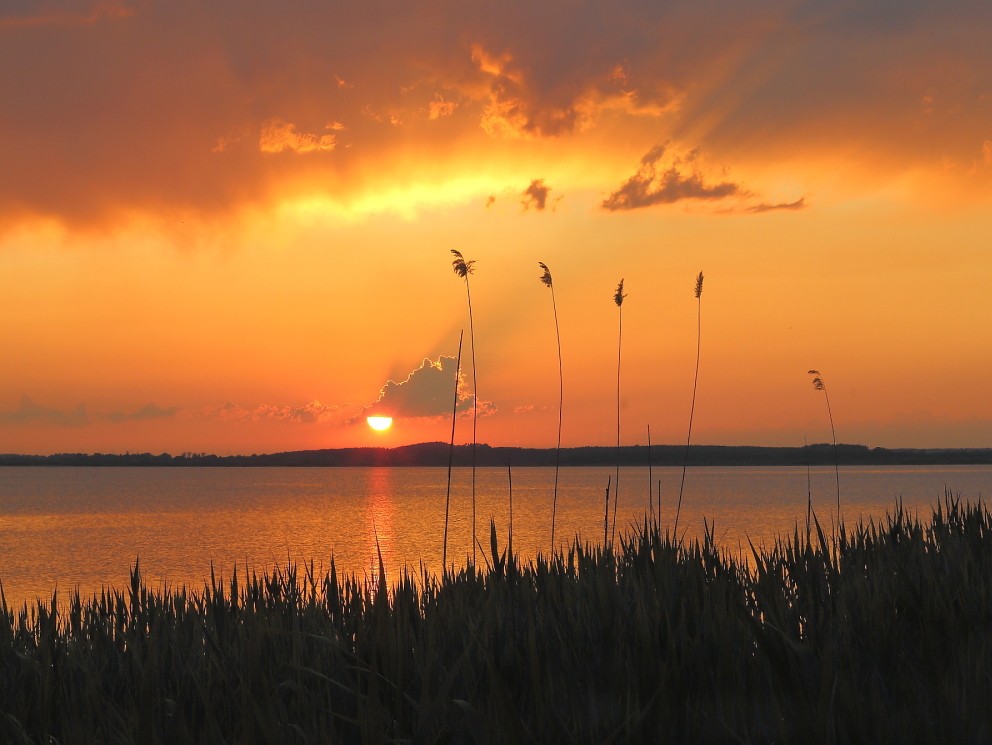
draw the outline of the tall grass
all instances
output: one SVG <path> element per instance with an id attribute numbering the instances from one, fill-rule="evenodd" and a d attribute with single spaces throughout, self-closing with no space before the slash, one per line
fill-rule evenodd
<path id="1" fill-rule="evenodd" d="M 476 546 L 478 542 L 476 527 L 476 462 L 478 406 L 477 375 L 474 334 L 474 318 L 471 297 L 469 275 L 474 273 L 474 260 L 466 261 L 461 253 L 455 249 L 450 251 L 455 258 L 452 262 L 453 272 L 459 277 L 464 279 L 466 289 L 470 326 L 470 337 L 473 383 L 473 407 L 471 481 L 472 509 L 472 539 L 473 563 L 477 561 Z"/>
<path id="2" fill-rule="evenodd" d="M 698 381 L 701 344 L 701 298 L 704 276 L 701 270 L 697 277 L 694 292 L 697 303 L 697 348 L 693 388 L 683 468 L 679 492 L 677 511 L 673 530 L 677 532 L 685 480 L 687 468 L 692 426 Z"/>
<path id="3" fill-rule="evenodd" d="M 555 463 L 555 472 L 551 529 L 551 548 L 553 552 L 556 548 L 555 539 L 556 512 L 558 489 L 562 426 L 563 398 L 563 371 L 560 333 L 552 275 L 547 265 L 542 262 L 538 262 L 543 271 L 540 279 L 551 291 L 557 345 L 558 359 L 559 385 L 558 424 Z"/>
<path id="4" fill-rule="evenodd" d="M 457 359 L 451 422 L 451 431 L 447 472 L 447 481 L 445 507 L 445 519 L 444 530 L 442 568 L 447 569 L 447 552 L 450 504 L 451 484 L 457 412 L 463 338 L 463 330 L 460 331 Z"/>
<path id="5" fill-rule="evenodd" d="M 824 393 L 832 435 L 833 451 L 835 466 L 836 496 L 836 521 L 837 529 L 839 530 L 841 515 L 840 487 L 839 478 L 839 464 L 836 435 L 835 431 L 834 422 L 827 389 L 819 371 L 815 370 L 811 370 L 807 373 L 814 376 L 812 383 L 815 390 L 820 391 Z"/>
<path id="6" fill-rule="evenodd" d="M 622 349 L 622 308 L 623 302 L 627 295 L 624 292 L 624 281 L 622 278 L 614 292 L 614 301 L 618 309 L 618 348 L 617 381 L 617 438 L 616 477 L 614 487 L 614 506 L 613 523 L 610 544 L 615 540 L 617 507 L 619 499 L 619 488 L 621 433 L 621 371 Z"/>
<path id="7" fill-rule="evenodd" d="M 621 537 L 615 549 L 573 543 L 568 549 L 523 565 L 500 547 L 492 525 L 486 571 L 471 565 L 442 577 L 405 571 L 391 588 L 379 576 L 366 580 L 296 564 L 261 575 L 241 569 L 200 589 L 148 587 L 136 565 L 128 588 L 85 599 L 76 594 L 14 609 L 0 602 L 0 742 L 11 743 L 503 743 L 894 743 L 986 742 L 992 729 L 992 642 L 992 519 L 987 508 L 946 498 L 925 523 L 897 508 L 881 522 L 860 523 L 842 537 L 835 558 L 818 528 L 812 541 L 794 535 L 751 553 L 746 562 L 716 547 L 711 526 L 700 541 L 684 542 L 650 522 Z"/>

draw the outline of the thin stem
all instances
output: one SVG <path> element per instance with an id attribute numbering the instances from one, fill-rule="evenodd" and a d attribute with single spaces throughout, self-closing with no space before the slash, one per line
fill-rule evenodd
<path id="1" fill-rule="evenodd" d="M 442 575 L 446 570 L 447 565 L 446 558 L 448 535 L 451 483 L 456 418 L 458 399 L 458 391 L 460 375 L 460 365 L 462 349 L 463 329 L 460 333 L 456 369 L 453 406 L 452 411 L 451 436 L 450 440 L 447 476 L 447 483 L 443 548 Z"/>
<path id="2" fill-rule="evenodd" d="M 647 448 L 649 475 L 649 511 L 653 519 L 654 513 L 653 488 L 652 454 L 651 442 L 650 425 L 647 425 Z"/>
<path id="3" fill-rule="evenodd" d="M 697 350 L 695 370 L 693 391 L 685 452 L 683 469 L 679 494 L 676 517 L 674 525 L 673 533 L 677 533 L 677 529 L 683 493 L 688 460 L 695 401 L 697 388 L 700 357 L 701 341 L 701 298 L 697 296 Z"/>
<path id="4" fill-rule="evenodd" d="M 836 494 L 837 502 L 837 530 L 839 534 L 840 528 L 841 511 L 840 504 L 839 467 L 837 446 L 837 442 L 828 393 L 824 385 L 824 391 L 832 433 L 833 450 L 835 465 Z"/>
<path id="5" fill-rule="evenodd" d="M 553 284 L 551 288 L 558 353 L 559 375 L 559 410 L 555 466 L 555 472 L 551 536 L 552 555 L 555 550 L 555 529 L 557 496 L 559 476 L 560 452 L 561 444 L 562 422 L 563 387 L 563 371 L 559 324 L 558 319 Z"/>
<path id="6" fill-rule="evenodd" d="M 617 307 L 619 312 L 618 339 L 618 363 L 617 386 L 617 434 L 616 467 L 616 477 L 614 487 L 614 505 L 613 526 L 610 540 L 611 546 L 615 539 L 616 527 L 616 521 L 619 491 L 620 454 L 621 440 L 621 364 L 622 342 L 622 305 Z"/>
<path id="7" fill-rule="evenodd" d="M 466 273 L 465 280 L 470 320 L 470 334 L 473 382 L 473 400 L 472 457 L 471 461 L 472 473 L 471 482 L 472 504 L 473 566 L 476 564 L 477 557 L 476 552 L 477 539 L 476 528 L 476 459 L 478 402 L 476 360 L 474 338 L 474 322 L 469 281 Z"/>
<path id="8" fill-rule="evenodd" d="M 513 509 L 512 474 L 512 469 L 510 461 L 508 461 L 508 479 L 509 501 L 509 520 L 508 541 L 509 565 L 512 565 L 513 561 Z"/>
<path id="9" fill-rule="evenodd" d="M 811 486 L 810 463 L 807 438 L 804 434 L 804 453 L 806 464 L 808 496 L 806 526 L 806 536 L 807 546 L 809 546 L 811 526 L 811 515 L 812 511 L 811 500 Z"/>
<path id="10" fill-rule="evenodd" d="M 605 553 L 608 544 L 607 540 L 609 529 L 609 503 L 610 499 L 611 477 L 608 475 L 608 483 L 606 488 L 604 522 L 604 541 L 603 545 Z"/>

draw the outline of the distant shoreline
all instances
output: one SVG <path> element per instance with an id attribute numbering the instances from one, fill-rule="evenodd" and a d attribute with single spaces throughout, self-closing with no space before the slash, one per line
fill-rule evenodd
<path id="1" fill-rule="evenodd" d="M 203 453 L 185 453 L 180 455 L 140 453 L 135 454 L 67 453 L 47 455 L 0 454 L 0 466 L 203 467 L 301 467 L 444 466 L 448 464 L 449 444 L 436 442 L 389 448 L 348 448 L 296 451 L 266 454 L 220 456 Z M 827 444 L 816 444 L 803 447 L 773 447 L 694 445 L 689 448 L 689 466 L 822 466 L 834 464 L 833 446 Z M 862 445 L 838 444 L 837 459 L 841 466 L 939 465 L 992 465 L 992 448 L 948 448 L 902 449 L 872 448 Z M 555 448 L 494 447 L 479 443 L 476 454 L 477 466 L 547 467 L 555 465 Z M 617 448 L 608 446 L 562 448 L 559 461 L 562 467 L 611 466 L 617 463 Z M 685 455 L 685 445 L 656 445 L 651 447 L 650 462 L 657 466 L 681 466 Z M 642 444 L 619 448 L 621 466 L 647 466 L 649 461 L 648 448 Z M 454 450 L 454 465 L 461 467 L 471 464 L 472 445 L 457 445 Z"/>

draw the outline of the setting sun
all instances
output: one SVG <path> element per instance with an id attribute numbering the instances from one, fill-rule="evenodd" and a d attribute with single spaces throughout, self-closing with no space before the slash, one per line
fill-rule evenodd
<path id="1" fill-rule="evenodd" d="M 376 416 L 370 416 L 366 418 L 369 425 L 373 430 L 382 431 L 388 429 L 392 423 L 392 417 Z"/>

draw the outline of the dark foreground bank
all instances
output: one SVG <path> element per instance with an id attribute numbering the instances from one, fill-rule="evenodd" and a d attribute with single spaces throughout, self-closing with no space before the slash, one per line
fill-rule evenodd
<path id="1" fill-rule="evenodd" d="M 64 453 L 49 455 L 0 454 L 0 466 L 257 467 L 302 467 L 447 466 L 452 452 L 448 443 L 434 442 L 388 448 L 366 447 L 312 450 L 262 454 L 219 456 L 214 454 L 185 452 L 179 455 L 142 453 L 108 454 Z M 804 447 L 773 447 L 694 445 L 689 449 L 687 463 L 691 466 L 830 466 L 836 464 L 850 466 L 941 465 L 992 465 L 992 448 L 889 449 L 852 444 L 812 444 Z M 624 446 L 620 448 L 593 446 L 564 448 L 558 453 L 552 448 L 495 447 L 480 443 L 473 453 L 472 445 L 458 445 L 453 448 L 453 465 L 466 467 L 474 461 L 482 467 L 531 466 L 615 466 L 618 462 L 623 466 L 682 466 L 687 456 L 685 445 Z"/>
<path id="2" fill-rule="evenodd" d="M 987 742 L 992 732 L 992 523 L 988 509 L 948 500 L 923 524 L 898 511 L 880 525 L 861 525 L 840 537 L 836 555 L 829 534 L 800 529 L 791 539 L 750 555 L 749 567 L 717 551 L 710 540 L 682 546 L 651 525 L 624 539 L 614 551 L 578 546 L 551 561 L 518 566 L 491 539 L 486 566 L 436 578 L 411 576 L 389 590 L 378 577 L 368 582 L 294 566 L 264 577 L 242 574 L 202 590 L 151 590 L 134 570 L 131 588 L 92 599 L 71 598 L 63 612 L 44 605 L 0 612 L 0 741 L 15 743 L 619 743 L 886 743 Z"/>

